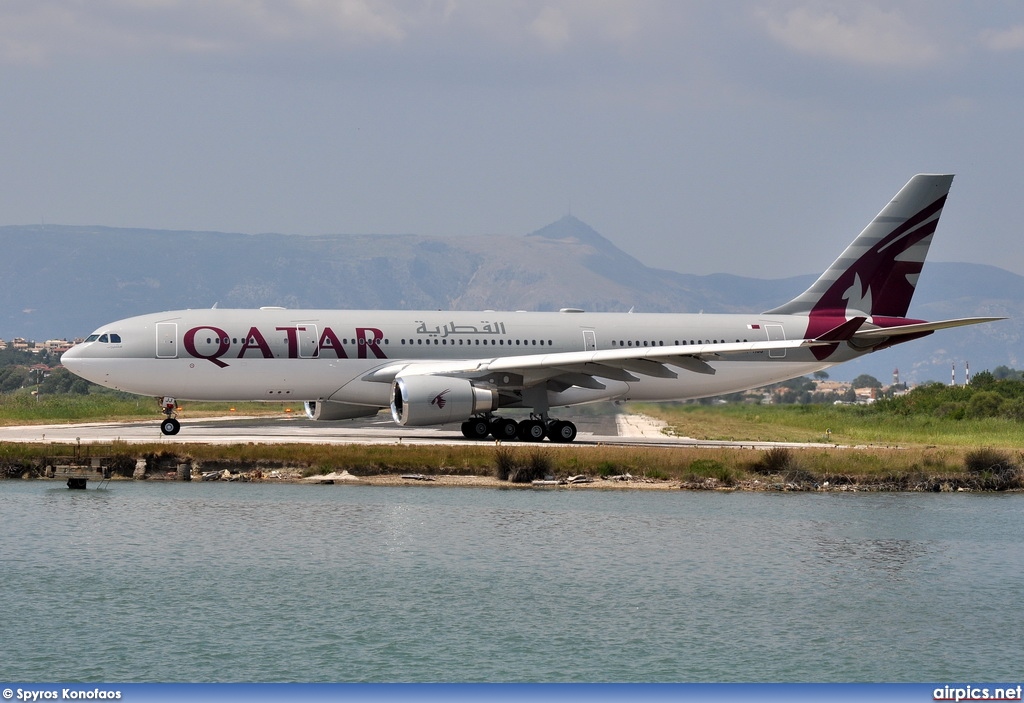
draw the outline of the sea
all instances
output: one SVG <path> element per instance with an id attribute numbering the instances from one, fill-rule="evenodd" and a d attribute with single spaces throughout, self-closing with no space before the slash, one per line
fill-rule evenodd
<path id="1" fill-rule="evenodd" d="M 714 492 L 155 482 L 112 482 L 106 489 L 74 491 L 52 481 L 0 480 L 0 644 L 0 681 L 151 682 L 823 682 L 1019 681 L 1024 675 L 1024 494 L 959 494 Z"/>

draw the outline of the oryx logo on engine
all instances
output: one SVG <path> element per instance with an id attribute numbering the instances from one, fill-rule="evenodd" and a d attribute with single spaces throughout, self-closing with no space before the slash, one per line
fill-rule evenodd
<path id="1" fill-rule="evenodd" d="M 450 391 L 450 389 L 445 389 L 445 390 L 437 394 L 430 402 L 431 405 L 436 405 L 439 409 L 443 409 L 446 405 L 447 401 L 445 397 Z"/>

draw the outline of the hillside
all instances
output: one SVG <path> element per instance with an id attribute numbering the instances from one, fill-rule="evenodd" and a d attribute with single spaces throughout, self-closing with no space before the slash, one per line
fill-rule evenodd
<path id="1" fill-rule="evenodd" d="M 83 336 L 102 323 L 137 314 L 178 308 L 283 306 L 295 308 L 500 309 L 554 310 L 571 306 L 595 311 L 706 312 L 760 311 L 782 303 L 805 289 L 814 275 L 768 281 L 722 274 L 700 276 L 655 269 L 627 255 L 579 219 L 568 216 L 525 236 L 430 237 L 410 235 L 257 235 L 60 226 L 0 226 L 4 256 L 0 261 L 0 338 L 24 337 L 34 339 Z M 905 380 L 948 380 L 952 361 L 970 360 L 973 369 L 1024 366 L 1019 350 L 1023 332 L 1024 278 L 990 266 L 928 262 L 911 313 L 929 319 L 971 315 L 1005 315 L 1016 320 L 942 333 L 835 370 L 837 379 L 868 372 L 886 380 L 897 366 Z"/>

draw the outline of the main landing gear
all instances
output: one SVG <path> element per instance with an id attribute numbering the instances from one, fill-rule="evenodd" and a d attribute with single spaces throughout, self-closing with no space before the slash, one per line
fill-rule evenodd
<path id="1" fill-rule="evenodd" d="M 175 418 L 176 403 L 175 399 L 170 397 L 165 397 L 161 399 L 162 412 L 166 417 L 161 423 L 160 428 L 163 435 L 176 435 L 180 430 L 180 422 Z"/>
<path id="2" fill-rule="evenodd" d="M 461 429 L 464 436 L 470 439 L 482 440 L 490 436 L 497 440 L 517 440 L 527 442 L 538 442 L 547 437 L 550 441 L 560 443 L 570 443 L 577 437 L 577 428 L 571 421 L 545 420 L 534 417 L 518 422 L 508 418 L 488 417 L 474 417 L 461 424 Z"/>

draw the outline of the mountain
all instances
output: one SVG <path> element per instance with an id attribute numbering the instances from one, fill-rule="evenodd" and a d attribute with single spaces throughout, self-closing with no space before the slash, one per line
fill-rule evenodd
<path id="1" fill-rule="evenodd" d="M 300 308 L 556 310 L 567 306 L 596 311 L 683 312 L 757 312 L 780 304 L 806 289 L 816 275 L 767 280 L 721 274 L 700 276 L 652 268 L 628 255 L 576 217 L 568 216 L 525 236 L 430 237 L 411 235 L 340 235 L 314 236 L 174 231 L 63 226 L 1 226 L 0 338 L 39 339 L 83 336 L 105 322 L 138 314 L 184 308 L 282 306 Z M 1024 336 L 1024 277 L 990 266 L 928 262 L 910 314 L 929 319 L 977 315 L 1004 315 L 1015 319 L 989 325 L 948 331 L 834 369 L 834 377 L 845 378 L 867 372 L 887 382 L 894 367 L 899 367 L 903 381 L 948 380 L 951 363 L 969 360 L 974 371 L 1001 365 L 1023 367 L 1019 344 Z"/>

